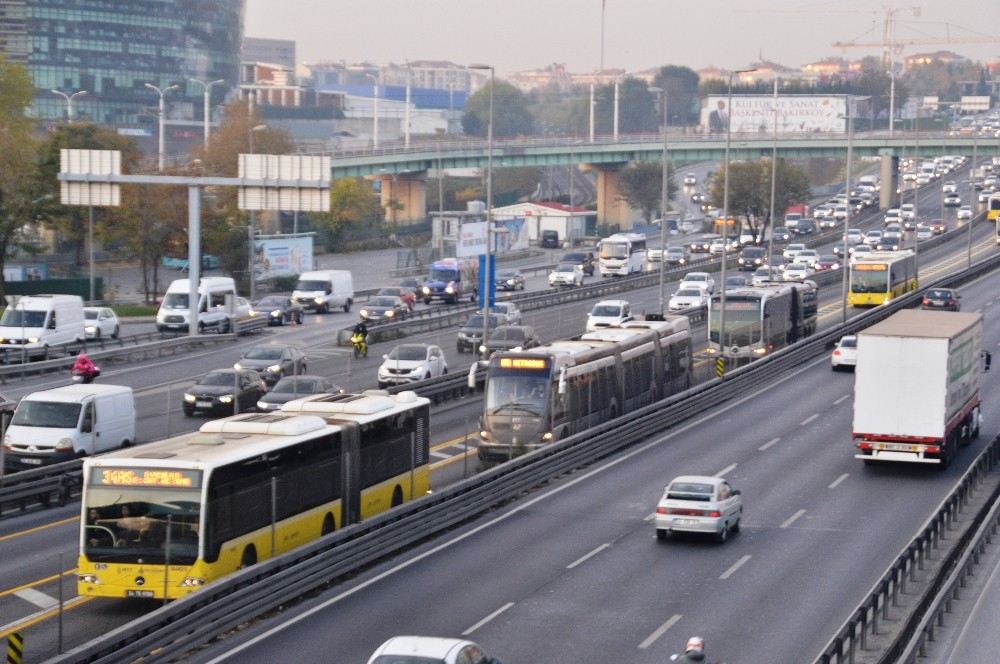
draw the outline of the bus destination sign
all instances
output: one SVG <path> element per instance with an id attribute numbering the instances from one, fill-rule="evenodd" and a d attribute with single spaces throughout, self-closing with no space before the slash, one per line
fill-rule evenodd
<path id="1" fill-rule="evenodd" d="M 517 369 L 540 370 L 544 370 L 548 368 L 548 360 L 544 358 L 527 358 L 503 357 L 499 359 L 499 366 L 503 369 Z"/>
<path id="2" fill-rule="evenodd" d="M 119 467 L 117 468 L 93 468 L 91 476 L 91 486 L 98 486 L 141 487 L 166 488 L 200 488 L 201 472 L 195 470 L 130 467 Z"/>

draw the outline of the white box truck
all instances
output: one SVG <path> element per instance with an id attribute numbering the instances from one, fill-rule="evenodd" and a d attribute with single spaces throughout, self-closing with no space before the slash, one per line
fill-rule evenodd
<path id="1" fill-rule="evenodd" d="M 978 435 L 980 419 L 980 371 L 989 368 L 989 354 L 982 351 L 982 316 L 977 313 L 902 310 L 858 334 L 854 403 L 853 438 L 857 452 L 854 457 L 869 463 L 895 461 L 947 465 L 953 460 L 959 447 L 967 444 Z"/>

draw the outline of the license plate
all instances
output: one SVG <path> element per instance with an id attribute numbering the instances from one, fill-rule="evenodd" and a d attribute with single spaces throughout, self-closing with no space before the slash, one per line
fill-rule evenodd
<path id="1" fill-rule="evenodd" d="M 154 593 L 150 590 L 126 590 L 126 597 L 137 598 L 154 598 Z"/>
<path id="2" fill-rule="evenodd" d="M 687 526 L 691 526 L 698 525 L 700 522 L 696 519 L 677 519 L 676 522 L 678 525 Z"/>
<path id="3" fill-rule="evenodd" d="M 878 444 L 877 449 L 882 450 L 891 451 L 914 452 L 919 451 L 919 446 L 893 443 L 892 443 Z"/>
<path id="4" fill-rule="evenodd" d="M 196 401 L 196 406 L 200 408 L 211 408 L 212 404 L 210 401 Z"/>
<path id="5" fill-rule="evenodd" d="M 43 460 L 36 458 L 22 458 L 20 462 L 24 464 L 37 465 L 41 465 Z"/>

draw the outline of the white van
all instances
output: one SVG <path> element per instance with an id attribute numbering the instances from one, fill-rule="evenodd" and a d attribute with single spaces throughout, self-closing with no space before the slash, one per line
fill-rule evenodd
<path id="1" fill-rule="evenodd" d="M 301 274 L 292 295 L 292 299 L 306 309 L 310 309 L 318 313 L 328 313 L 333 308 L 338 308 L 342 307 L 344 312 L 349 312 L 354 297 L 352 276 L 350 272 L 345 270 L 307 271 Z"/>
<path id="2" fill-rule="evenodd" d="M 76 384 L 33 393 L 23 398 L 18 405 L 3 440 L 7 468 L 13 471 L 69 460 L 78 456 L 91 455 L 135 443 L 135 406 L 132 388 L 124 386 L 85 384 Z"/>
<path id="3" fill-rule="evenodd" d="M 235 284 L 233 279 L 228 277 L 205 277 L 199 281 L 199 306 L 198 327 L 199 333 L 209 329 L 214 329 L 220 332 L 229 332 L 231 328 L 231 321 L 227 306 L 227 296 L 235 307 L 237 300 Z M 171 282 L 162 301 L 156 317 L 157 330 L 161 332 L 172 331 L 188 331 L 190 279 L 179 279 Z"/>
<path id="4" fill-rule="evenodd" d="M 85 325 L 83 301 L 80 296 L 70 295 L 33 295 L 20 297 L 15 303 L 7 307 L 0 318 L 0 348 L 10 351 L 25 349 L 29 351 L 43 351 L 47 348 L 63 346 L 83 341 L 85 337 Z"/>

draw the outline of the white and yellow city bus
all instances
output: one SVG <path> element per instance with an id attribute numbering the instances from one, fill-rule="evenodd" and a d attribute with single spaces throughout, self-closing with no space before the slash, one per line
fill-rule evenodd
<path id="1" fill-rule="evenodd" d="M 918 288 L 917 266 L 915 254 L 909 250 L 896 251 L 872 252 L 859 259 L 854 260 L 850 263 L 849 278 L 850 283 L 848 299 L 850 306 L 877 306 Z"/>
<path id="2" fill-rule="evenodd" d="M 392 396 L 381 391 L 358 394 L 320 395 L 316 398 L 344 411 L 327 416 L 289 412 L 241 415 L 208 422 L 196 432 L 91 458 L 84 462 L 78 589 L 80 596 L 179 598 L 233 571 L 301 546 L 335 530 L 425 494 L 429 488 L 429 401 L 408 391 Z"/>
<path id="3" fill-rule="evenodd" d="M 1000 193 L 993 193 L 988 197 L 986 211 L 987 209 L 987 220 L 997 222 L 1000 220 Z"/>

